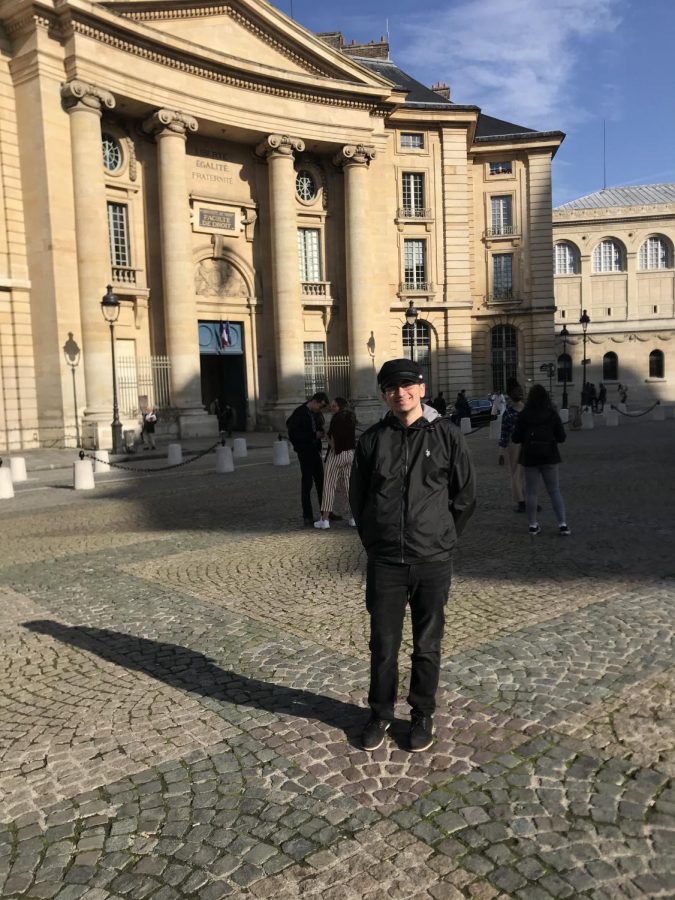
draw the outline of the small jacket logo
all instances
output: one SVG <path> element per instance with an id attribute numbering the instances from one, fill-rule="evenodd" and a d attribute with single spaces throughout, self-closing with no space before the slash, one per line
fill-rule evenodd
<path id="1" fill-rule="evenodd" d="M 431 452 L 428 448 L 425 452 L 425 454 L 427 458 L 431 456 Z"/>

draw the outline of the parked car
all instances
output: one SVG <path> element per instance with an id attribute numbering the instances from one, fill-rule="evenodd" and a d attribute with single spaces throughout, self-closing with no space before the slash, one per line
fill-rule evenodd
<path id="1" fill-rule="evenodd" d="M 492 401 L 488 398 L 473 398 L 468 400 L 469 407 L 471 412 L 470 415 L 472 427 L 490 423 L 491 417 Z M 452 418 L 455 412 L 454 406 L 448 410 L 447 415 Z"/>

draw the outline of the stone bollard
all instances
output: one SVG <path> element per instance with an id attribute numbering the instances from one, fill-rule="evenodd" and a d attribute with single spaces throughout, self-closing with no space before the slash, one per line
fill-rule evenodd
<path id="1" fill-rule="evenodd" d="M 594 425 L 593 416 L 593 412 L 590 410 L 583 410 L 581 417 L 582 425 L 581 423 L 582 430 L 588 430 L 593 429 Z"/>
<path id="2" fill-rule="evenodd" d="M 489 435 L 490 439 L 495 439 L 499 440 L 501 436 L 501 429 L 502 421 L 501 417 L 497 417 L 495 420 L 491 420 L 489 428 Z"/>
<path id="3" fill-rule="evenodd" d="M 652 421 L 664 421 L 666 417 L 665 414 L 665 408 L 661 405 L 656 405 L 652 411 L 651 415 Z"/>
<path id="4" fill-rule="evenodd" d="M 247 457 L 247 444 L 245 438 L 235 438 L 233 441 L 233 458 L 243 458 Z"/>
<path id="5" fill-rule="evenodd" d="M 619 403 L 617 404 L 616 405 L 616 410 L 617 408 L 620 412 L 625 413 L 627 412 L 627 407 L 625 403 Z"/>
<path id="6" fill-rule="evenodd" d="M 465 417 L 460 420 L 460 427 L 462 434 L 470 433 L 472 429 L 470 417 Z"/>
<path id="7" fill-rule="evenodd" d="M 617 427 L 619 424 L 619 414 L 617 410 L 608 408 L 604 412 L 605 422 L 608 427 Z"/>
<path id="8" fill-rule="evenodd" d="M 168 445 L 167 456 L 167 465 L 179 465 L 183 461 L 182 450 L 180 443 L 172 443 Z"/>
<path id="9" fill-rule="evenodd" d="M 235 469 L 233 460 L 233 456 L 231 448 L 227 446 L 218 446 L 216 449 L 216 464 L 215 471 L 219 474 L 234 472 Z"/>
<path id="10" fill-rule="evenodd" d="M 559 411 L 559 415 L 562 423 L 566 425 L 569 421 L 569 410 L 566 408 L 561 408 Z"/>
<path id="11" fill-rule="evenodd" d="M 73 472 L 74 480 L 73 485 L 75 490 L 90 490 L 95 488 L 94 474 L 92 461 L 88 459 L 82 459 L 75 462 L 73 468 Z"/>
<path id="12" fill-rule="evenodd" d="M 0 499 L 13 499 L 14 494 L 11 471 L 9 468 L 2 466 L 2 462 L 0 459 Z"/>
<path id="13" fill-rule="evenodd" d="M 109 451 L 100 449 L 100 450 L 95 451 L 94 470 L 94 474 L 100 474 L 110 472 L 109 455 Z"/>
<path id="14" fill-rule="evenodd" d="M 286 466 L 290 465 L 288 442 L 285 440 L 277 440 L 273 445 L 273 465 L 278 466 Z"/>
<path id="15" fill-rule="evenodd" d="M 23 457 L 11 457 L 9 460 L 12 483 L 27 481 L 27 476 L 25 460 Z"/>

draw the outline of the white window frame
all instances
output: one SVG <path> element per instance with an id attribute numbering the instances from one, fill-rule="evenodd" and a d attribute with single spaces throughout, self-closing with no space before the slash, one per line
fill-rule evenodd
<path id="1" fill-rule="evenodd" d="M 513 295 L 513 271 L 514 253 L 501 253 L 492 255 L 492 292 L 495 299 L 510 299 Z"/>
<path id="2" fill-rule="evenodd" d="M 429 282 L 427 259 L 427 241 L 423 238 L 404 238 L 403 256 L 404 282 L 405 289 L 425 289 Z"/>
<path id="3" fill-rule="evenodd" d="M 409 172 L 407 171 L 402 173 L 402 203 L 403 215 L 409 217 L 424 217 L 425 213 L 425 174 L 422 172 Z"/>
<path id="4" fill-rule="evenodd" d="M 491 221 L 490 229 L 492 235 L 509 235 L 514 233 L 513 210 L 513 197 L 510 193 L 501 195 L 494 195 L 490 197 L 490 206 Z"/>
<path id="5" fill-rule="evenodd" d="M 569 241 L 558 241 L 554 247 L 554 275 L 579 275 L 579 254 L 577 249 L 573 243 Z"/>
<path id="6" fill-rule="evenodd" d="M 400 132 L 399 146 L 402 151 L 423 151 L 426 149 L 425 134 L 422 132 Z"/>
<path id="7" fill-rule="evenodd" d="M 639 269 L 643 271 L 666 269 L 671 267 L 670 260 L 670 249 L 667 240 L 661 235 L 656 234 L 648 237 L 641 245 L 639 251 Z"/>
<path id="8" fill-rule="evenodd" d="M 112 267 L 131 268 L 131 247 L 129 223 L 129 209 L 128 204 L 108 200 L 107 205 L 110 254 Z"/>
<path id="9" fill-rule="evenodd" d="M 623 254 L 623 250 L 619 242 L 611 238 L 606 238 L 598 243 L 594 248 L 592 254 L 592 272 L 598 274 L 607 273 L 624 272 Z"/>
<path id="10" fill-rule="evenodd" d="M 302 227 L 298 230 L 298 260 L 301 283 L 322 281 L 321 240 L 320 229 Z"/>

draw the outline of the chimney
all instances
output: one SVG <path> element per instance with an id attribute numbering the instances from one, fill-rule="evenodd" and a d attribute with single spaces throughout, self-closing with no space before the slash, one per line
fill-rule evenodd
<path id="1" fill-rule="evenodd" d="M 450 100 L 450 87 L 444 82 L 435 83 L 431 86 L 431 90 L 435 92 L 446 100 Z"/>

